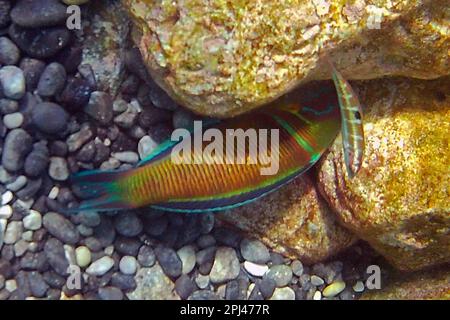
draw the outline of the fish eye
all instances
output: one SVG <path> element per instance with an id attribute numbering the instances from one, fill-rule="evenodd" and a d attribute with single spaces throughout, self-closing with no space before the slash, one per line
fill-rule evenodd
<path id="1" fill-rule="evenodd" d="M 361 120 L 361 115 L 359 111 L 355 111 L 354 114 L 355 118 L 359 120 Z"/>

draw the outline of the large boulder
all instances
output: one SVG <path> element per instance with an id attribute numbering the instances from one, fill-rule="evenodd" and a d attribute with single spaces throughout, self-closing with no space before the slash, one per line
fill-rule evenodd
<path id="1" fill-rule="evenodd" d="M 195 0 L 177 1 L 164 1 L 122 0 L 136 25 L 134 38 L 153 77 L 174 99 L 198 113 L 212 116 L 227 117 L 242 113 L 273 100 L 301 83 L 314 79 L 330 78 L 329 66 L 320 58 L 327 56 L 333 60 L 340 71 L 349 79 L 371 79 L 389 75 L 396 75 L 430 79 L 449 74 L 448 55 L 450 48 L 448 21 L 449 17 L 448 0 L 355 0 L 351 1 L 317 0 L 274 1 L 270 0 L 218 1 Z"/>
<path id="2" fill-rule="evenodd" d="M 396 267 L 402 270 L 416 270 L 444 263 L 450 262 L 450 151 L 449 147 L 450 119 L 450 76 L 438 80 L 426 81 L 400 79 L 371 81 L 359 87 L 361 99 L 367 107 L 365 111 L 364 123 L 366 150 L 362 169 L 354 179 L 349 179 L 343 162 L 342 144 L 340 137 L 319 165 L 318 183 L 324 196 L 344 226 L 366 241 Z"/>
<path id="3" fill-rule="evenodd" d="M 293 259 L 299 259 L 306 264 L 310 264 L 327 259 L 354 243 L 355 237 L 339 225 L 330 209 L 318 192 L 311 179 L 307 175 L 297 178 L 274 193 L 252 203 L 226 212 L 218 215 L 220 221 L 228 223 L 249 235 L 259 239 L 275 250 Z"/>

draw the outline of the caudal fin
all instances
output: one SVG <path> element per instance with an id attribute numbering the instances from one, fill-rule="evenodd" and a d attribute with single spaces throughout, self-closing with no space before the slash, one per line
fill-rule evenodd
<path id="1" fill-rule="evenodd" d="M 87 171 L 76 174 L 71 177 L 72 186 L 77 195 L 85 200 L 76 208 L 67 209 L 67 213 L 76 213 L 89 210 L 109 211 L 133 208 L 132 205 L 122 197 L 118 184 L 119 180 L 124 177 L 124 172 L 116 171 L 108 171 L 94 170 L 92 171 Z"/>

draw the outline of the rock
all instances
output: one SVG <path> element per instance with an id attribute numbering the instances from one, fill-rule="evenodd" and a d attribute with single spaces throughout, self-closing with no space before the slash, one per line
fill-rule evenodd
<path id="1" fill-rule="evenodd" d="M 298 276 L 298 277 L 302 275 L 304 270 L 304 267 L 301 261 L 297 260 L 294 260 L 291 264 L 291 268 L 293 272 L 294 275 Z"/>
<path id="2" fill-rule="evenodd" d="M 23 223 L 24 227 L 29 230 L 35 231 L 41 228 L 42 224 L 42 217 L 40 213 L 38 211 L 34 210 L 30 210 L 29 214 L 25 217 L 24 216 Z"/>
<path id="3" fill-rule="evenodd" d="M 285 93 L 300 83 L 330 76 L 328 66 L 321 57 L 328 56 L 335 62 L 339 70 L 344 70 L 344 76 L 353 79 L 378 78 L 387 75 L 393 76 L 398 75 L 425 79 L 436 78 L 450 74 L 447 64 L 449 46 L 445 23 L 441 16 L 447 5 L 446 0 L 435 1 L 424 4 L 420 1 L 402 2 L 395 5 L 386 0 L 374 4 L 361 1 L 346 2 L 313 0 L 277 3 L 272 1 L 234 3 L 228 6 L 216 6 L 212 4 L 198 5 L 191 1 L 174 4 L 123 0 L 129 10 L 137 30 L 133 35 L 153 78 L 174 98 L 197 113 L 214 116 L 227 117 L 242 113 L 266 103 Z M 436 46 L 434 39 L 442 39 L 442 45 Z M 207 28 L 204 23 L 205 19 L 212 23 Z"/>
<path id="4" fill-rule="evenodd" d="M 87 267 L 91 262 L 91 253 L 88 247 L 84 246 L 81 246 L 76 248 L 75 253 L 77 265 L 83 268 Z"/>
<path id="5" fill-rule="evenodd" d="M 152 268 L 142 268 L 136 273 L 135 279 L 137 286 L 135 290 L 131 292 L 126 294 L 129 300 L 179 300 L 179 296 L 174 292 L 175 286 L 173 282 L 165 275 L 162 269 L 159 264 L 155 264 Z"/>
<path id="6" fill-rule="evenodd" d="M 131 256 L 123 256 L 120 261 L 119 266 L 120 271 L 124 274 L 129 275 L 135 274 L 137 269 L 137 262 L 135 257 Z"/>
<path id="7" fill-rule="evenodd" d="M 88 64 L 92 67 L 99 90 L 106 91 L 115 97 L 121 84 L 124 80 L 124 61 L 125 49 L 128 43 L 129 23 L 128 16 L 126 12 L 119 2 L 113 1 L 103 1 L 99 2 L 91 2 L 93 7 L 92 12 L 96 14 L 90 15 L 89 28 L 84 29 L 83 41 L 82 60 L 81 64 Z"/>
<path id="8" fill-rule="evenodd" d="M 293 274 L 291 268 L 285 265 L 273 265 L 265 275 L 265 277 L 269 278 L 275 281 L 277 287 L 283 287 L 287 285 L 291 282 Z"/>
<path id="9" fill-rule="evenodd" d="M 54 238 L 51 238 L 45 242 L 44 249 L 45 255 L 50 266 L 60 275 L 65 276 L 67 272 L 69 265 L 65 255 L 65 251 L 62 243 L 58 240 Z"/>
<path id="10" fill-rule="evenodd" d="M 448 300 L 450 299 L 450 272 L 448 266 L 443 266 L 445 267 L 430 269 L 424 271 L 407 274 L 400 272 L 393 273 L 386 281 L 381 290 L 367 290 L 361 297 L 362 300 Z"/>
<path id="11" fill-rule="evenodd" d="M 84 111 L 94 119 L 98 121 L 101 125 L 107 125 L 111 122 L 113 118 L 112 101 L 111 96 L 105 92 L 96 91 L 91 93 L 88 105 L 86 106 Z"/>
<path id="12" fill-rule="evenodd" d="M 152 153 L 155 150 L 158 145 L 150 136 L 145 136 L 141 138 L 139 142 L 138 147 L 139 158 L 142 160 Z"/>
<path id="13" fill-rule="evenodd" d="M 295 293 L 293 289 L 289 287 L 285 287 L 283 288 L 276 288 L 270 300 L 295 300 Z"/>
<path id="14" fill-rule="evenodd" d="M 212 283 L 217 284 L 223 283 L 234 279 L 238 277 L 240 270 L 240 265 L 235 250 L 231 248 L 225 247 L 219 247 L 216 252 L 214 263 L 211 270 L 210 274 L 210 278 Z"/>
<path id="15" fill-rule="evenodd" d="M 53 179 L 57 181 L 64 181 L 68 179 L 70 174 L 67 162 L 65 158 L 57 157 L 51 157 L 50 159 L 49 172 L 49 176 Z"/>
<path id="16" fill-rule="evenodd" d="M 53 27 L 32 29 L 24 28 L 14 24 L 13 23 L 9 29 L 9 34 L 11 38 L 18 47 L 28 55 L 33 58 L 42 59 L 52 57 L 68 45 L 71 39 L 71 32 L 65 27 Z"/>
<path id="17" fill-rule="evenodd" d="M 151 267 L 155 264 L 156 258 L 156 256 L 152 248 L 152 247 L 144 245 L 139 250 L 138 257 L 138 261 L 142 267 Z"/>
<path id="18" fill-rule="evenodd" d="M 56 134 L 66 129 L 67 123 L 69 117 L 67 113 L 62 107 L 55 103 L 49 102 L 42 102 L 33 107 L 31 111 L 31 115 L 33 124 L 41 131 L 48 134 Z"/>
<path id="19" fill-rule="evenodd" d="M 130 151 L 127 151 L 123 152 L 118 152 L 113 154 L 113 157 L 120 161 L 120 162 L 132 164 L 136 164 L 139 160 L 139 156 L 137 153 Z"/>
<path id="20" fill-rule="evenodd" d="M 11 129 L 19 128 L 23 123 L 24 119 L 23 115 L 19 112 L 14 113 L 8 114 L 3 117 L 3 122 L 6 128 Z"/>
<path id="21" fill-rule="evenodd" d="M 325 287 L 322 293 L 324 297 L 329 298 L 330 298 L 334 297 L 338 295 L 345 289 L 346 285 L 346 283 L 342 281 L 336 281 Z"/>
<path id="22" fill-rule="evenodd" d="M 110 270 L 114 265 L 114 261 L 111 257 L 107 256 L 105 256 L 91 263 L 91 265 L 86 269 L 86 273 L 93 276 L 102 276 Z"/>
<path id="23" fill-rule="evenodd" d="M 323 279 L 318 276 L 314 275 L 312 275 L 311 278 L 311 284 L 315 286 L 320 286 L 324 284 L 325 283 Z"/>
<path id="24" fill-rule="evenodd" d="M 64 24 L 67 16 L 66 11 L 66 6 L 57 0 L 19 0 L 15 5 L 11 11 L 11 18 L 13 22 L 23 27 L 34 28 Z"/>
<path id="25" fill-rule="evenodd" d="M 94 134 L 91 127 L 89 125 L 85 125 L 81 127 L 80 131 L 74 133 L 68 137 L 67 142 L 68 151 L 70 152 L 74 152 L 78 150 L 87 142 L 92 138 Z"/>
<path id="26" fill-rule="evenodd" d="M 69 77 L 67 81 L 66 80 L 66 85 L 60 96 L 60 100 L 63 105 L 68 109 L 73 110 L 78 110 L 84 107 L 89 101 L 91 93 L 95 91 L 95 88 L 87 80 L 83 78 L 73 77 Z"/>
<path id="27" fill-rule="evenodd" d="M 267 265 L 261 265 L 253 263 L 254 262 L 245 261 L 244 264 L 244 268 L 247 272 L 253 276 L 258 277 L 262 277 L 269 269 Z"/>
<path id="28" fill-rule="evenodd" d="M 251 240 L 244 238 L 241 242 L 240 247 L 241 253 L 244 259 L 258 264 L 264 264 L 270 260 L 270 255 L 268 250 L 265 245 L 261 242 L 257 240 Z"/>
<path id="29" fill-rule="evenodd" d="M 210 284 L 210 277 L 207 275 L 198 274 L 195 278 L 195 282 L 198 287 L 198 288 L 203 289 L 207 289 Z"/>
<path id="30" fill-rule="evenodd" d="M 157 246 L 154 251 L 157 259 L 165 274 L 170 277 L 174 279 L 178 277 L 182 274 L 182 263 L 176 252 L 171 248 L 166 247 L 162 246 Z"/>
<path id="31" fill-rule="evenodd" d="M 49 97 L 54 96 L 60 93 L 63 89 L 65 85 L 67 75 L 63 65 L 56 62 L 52 62 L 44 70 L 39 80 L 37 89 L 40 96 L 45 97 Z"/>
<path id="32" fill-rule="evenodd" d="M 25 92 L 25 78 L 22 70 L 15 66 L 5 66 L 0 69 L 0 82 L 3 89 L 3 92 L 6 97 L 11 99 L 18 100 L 24 96 Z"/>
<path id="33" fill-rule="evenodd" d="M 196 262 L 195 248 L 191 245 L 188 245 L 181 248 L 177 251 L 178 256 L 180 259 L 182 263 L 182 274 L 188 274 L 194 269 Z"/>
<path id="34" fill-rule="evenodd" d="M 9 38 L 5 37 L 0 37 L 0 63 L 3 65 L 13 65 L 17 64 L 20 58 L 20 51 L 17 47 Z"/>
<path id="35" fill-rule="evenodd" d="M 49 212 L 44 215 L 43 222 L 44 227 L 46 228 L 49 233 L 60 240 L 65 243 L 75 245 L 79 240 L 79 234 L 77 230 L 73 224 L 67 219 L 60 214 L 53 212 Z"/>
<path id="36" fill-rule="evenodd" d="M 124 296 L 121 290 L 118 288 L 110 286 L 106 286 L 108 287 L 99 288 L 98 293 L 99 296 L 101 300 L 123 300 Z"/>
<path id="37" fill-rule="evenodd" d="M 2 164 L 5 169 L 9 171 L 14 172 L 20 170 L 23 166 L 26 155 L 31 151 L 32 145 L 32 139 L 30 135 L 24 130 L 19 128 L 10 131 L 5 139 L 2 155 Z"/>
<path id="38" fill-rule="evenodd" d="M 282 188 L 258 201 L 236 209 L 228 211 L 222 214 L 217 214 L 216 218 L 234 226 L 257 238 L 270 247 L 292 258 L 296 258 L 308 264 L 323 260 L 346 248 L 354 242 L 354 237 L 339 225 L 325 202 L 319 194 L 308 176 L 301 176 Z"/>
<path id="39" fill-rule="evenodd" d="M 29 153 L 25 160 L 24 166 L 24 170 L 28 177 L 36 177 L 40 175 L 46 169 L 49 162 L 49 151 L 45 143 L 38 143 L 34 144 L 32 152 Z"/>
<path id="40" fill-rule="evenodd" d="M 183 275 L 179 277 L 175 283 L 175 288 L 176 292 L 180 297 L 180 298 L 184 300 L 188 298 L 193 292 L 196 288 L 196 286 L 194 282 L 185 274 L 183 274 Z"/>
<path id="41" fill-rule="evenodd" d="M 2 28 L 7 27 L 7 26 L 10 22 L 10 14 L 11 4 L 9 0 L 4 0 L 0 1 L 0 28 Z"/>
<path id="42" fill-rule="evenodd" d="M 45 281 L 42 275 L 36 271 L 32 271 L 32 272 L 27 273 L 30 290 L 33 297 L 42 298 L 46 296 L 46 293 L 49 288 L 49 286 Z"/>
<path id="43" fill-rule="evenodd" d="M 12 221 L 7 224 L 5 233 L 4 234 L 3 242 L 6 244 L 15 244 L 21 238 L 23 231 L 23 223 L 20 221 Z"/>
<path id="44" fill-rule="evenodd" d="M 22 69 L 25 77 L 26 87 L 28 91 L 34 91 L 37 86 L 42 73 L 46 66 L 44 62 L 40 60 L 25 57 L 21 60 L 20 65 L 20 69 Z"/>
<path id="45" fill-rule="evenodd" d="M 134 279 L 134 276 L 130 275 L 126 275 L 119 273 L 114 273 L 111 278 L 111 285 L 112 285 L 121 289 L 121 290 L 128 291 L 133 290 L 135 289 L 137 285 Z"/>
<path id="46" fill-rule="evenodd" d="M 119 214 L 115 217 L 114 222 L 115 228 L 118 233 L 126 237 L 133 237 L 138 235 L 142 232 L 143 226 L 141 221 L 134 212 L 124 212 Z"/>
<path id="47" fill-rule="evenodd" d="M 450 261 L 450 211 L 447 191 L 450 186 L 448 167 L 450 160 L 450 153 L 446 152 L 450 122 L 445 120 L 450 118 L 449 76 L 435 81 L 405 80 L 401 79 L 371 81 L 359 87 L 361 99 L 367 107 L 364 116 L 365 144 L 365 156 L 362 168 L 356 177 L 351 180 L 347 177 L 342 158 L 342 149 L 341 138 L 337 139 L 330 152 L 322 160 L 319 166 L 319 184 L 323 194 L 340 219 L 344 226 L 366 241 L 396 267 L 403 270 L 416 270 Z"/>
<path id="48" fill-rule="evenodd" d="M 8 114 L 16 112 L 19 110 L 19 105 L 18 101 L 15 100 L 2 98 L 1 100 L 0 98 L 0 113 L 4 114 Z"/>

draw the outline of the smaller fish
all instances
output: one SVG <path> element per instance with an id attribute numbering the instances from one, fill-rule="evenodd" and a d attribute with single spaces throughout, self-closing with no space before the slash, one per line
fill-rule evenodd
<path id="1" fill-rule="evenodd" d="M 365 145 L 364 141 L 363 118 L 362 108 L 357 95 L 356 95 L 351 86 L 329 60 L 328 61 L 332 69 L 332 77 L 337 91 L 340 108 L 342 125 L 342 134 L 344 154 L 344 159 L 347 171 L 350 178 L 353 178 L 361 168 L 364 154 L 364 149 Z"/>

